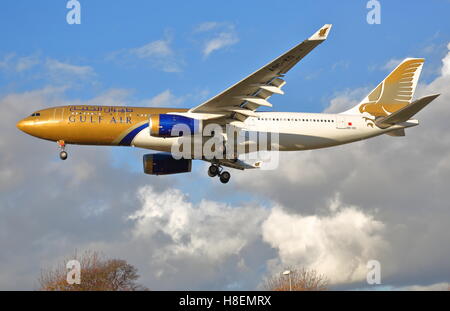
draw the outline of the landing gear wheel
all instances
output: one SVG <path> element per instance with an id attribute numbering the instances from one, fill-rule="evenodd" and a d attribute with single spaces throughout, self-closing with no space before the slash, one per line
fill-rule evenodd
<path id="1" fill-rule="evenodd" d="M 66 145 L 64 141 L 65 140 L 58 140 L 57 142 L 58 146 L 61 151 L 59 155 L 61 160 L 66 160 L 68 156 L 68 154 L 65 150 Z"/>
<path id="2" fill-rule="evenodd" d="M 208 174 L 210 177 L 214 177 L 218 175 L 219 173 L 219 167 L 216 165 L 211 165 L 208 170 Z"/>
<path id="3" fill-rule="evenodd" d="M 224 184 L 228 183 L 228 180 L 229 182 L 231 176 L 229 172 L 225 171 L 220 174 L 220 181 Z"/>
<path id="4" fill-rule="evenodd" d="M 62 160 L 66 160 L 68 156 L 68 153 L 65 151 L 61 151 L 60 154 L 60 159 Z"/>

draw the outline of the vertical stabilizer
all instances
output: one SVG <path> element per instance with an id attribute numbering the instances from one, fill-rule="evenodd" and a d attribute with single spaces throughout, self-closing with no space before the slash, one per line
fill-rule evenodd
<path id="1" fill-rule="evenodd" d="M 420 75 L 424 61 L 424 58 L 407 58 L 399 65 L 373 90 L 356 106 L 343 113 L 346 114 L 367 114 L 373 117 L 384 117 L 403 108 L 411 103 Z"/>

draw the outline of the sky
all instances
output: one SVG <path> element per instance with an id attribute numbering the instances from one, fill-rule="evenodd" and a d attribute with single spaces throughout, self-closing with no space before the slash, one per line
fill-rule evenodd
<path id="1" fill-rule="evenodd" d="M 0 45 L 0 104 L 3 116 L 0 129 L 0 290 L 37 289 L 40 270 L 52 266 L 77 251 L 98 250 L 108 257 L 124 259 L 137 267 L 143 284 L 153 290 L 253 290 L 262 288 L 265 278 L 281 272 L 287 265 L 313 268 L 329 277 L 331 289 L 447 289 L 450 281 L 450 194 L 448 190 L 450 175 L 449 87 L 450 83 L 450 0 L 419 1 L 381 0 L 381 24 L 367 24 L 367 1 L 293 1 L 288 3 L 268 1 L 165 1 L 81 0 L 81 24 L 67 24 L 67 1 L 4 1 L 0 15 L 0 26 L 3 30 Z M 243 78 L 311 35 L 327 22 L 334 24 L 328 40 L 303 59 L 286 77 L 285 95 L 272 97 L 269 111 L 340 112 L 355 105 L 405 57 L 422 57 L 426 59 L 416 97 L 434 93 L 443 94 L 418 115 L 421 125 L 409 130 L 404 138 L 384 136 L 335 148 L 281 154 L 279 169 L 271 171 L 232 171 L 231 183 L 224 185 L 207 177 L 205 163 L 195 163 L 192 173 L 170 176 L 149 176 L 142 173 L 142 156 L 150 151 L 124 147 L 68 146 L 69 160 L 59 161 L 57 144 L 32 138 L 15 128 L 16 122 L 36 110 L 58 105 L 87 104 L 189 108 L 198 105 Z M 366 282 L 368 260 L 378 260 L 381 266 L 382 285 L 370 286 Z"/>

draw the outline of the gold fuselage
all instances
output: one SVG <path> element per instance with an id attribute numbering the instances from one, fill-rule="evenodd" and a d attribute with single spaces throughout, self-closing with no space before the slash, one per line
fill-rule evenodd
<path id="1" fill-rule="evenodd" d="M 35 137 L 52 141 L 63 141 L 68 144 L 99 145 L 129 145 L 133 137 L 133 133 L 138 131 L 138 129 L 147 126 L 151 115 L 162 114 L 172 112 L 185 112 L 189 109 L 169 108 L 158 108 L 105 106 L 75 105 L 73 106 L 63 106 L 45 109 L 37 111 L 30 116 L 18 122 L 17 127 L 21 130 Z"/>

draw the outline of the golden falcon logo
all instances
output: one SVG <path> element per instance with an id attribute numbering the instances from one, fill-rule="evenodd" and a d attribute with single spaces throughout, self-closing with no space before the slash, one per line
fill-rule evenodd
<path id="1" fill-rule="evenodd" d="M 324 37 L 325 36 L 328 29 L 328 27 L 326 27 L 324 28 L 319 31 L 319 35 L 320 37 Z"/>
<path id="2" fill-rule="evenodd" d="M 409 104 L 413 95 L 416 82 L 414 79 L 415 75 L 420 67 L 423 63 L 425 59 L 412 59 L 402 63 L 382 82 L 370 93 L 363 104 L 358 108 L 361 113 L 367 112 L 374 117 L 384 117 L 403 108 Z"/>

